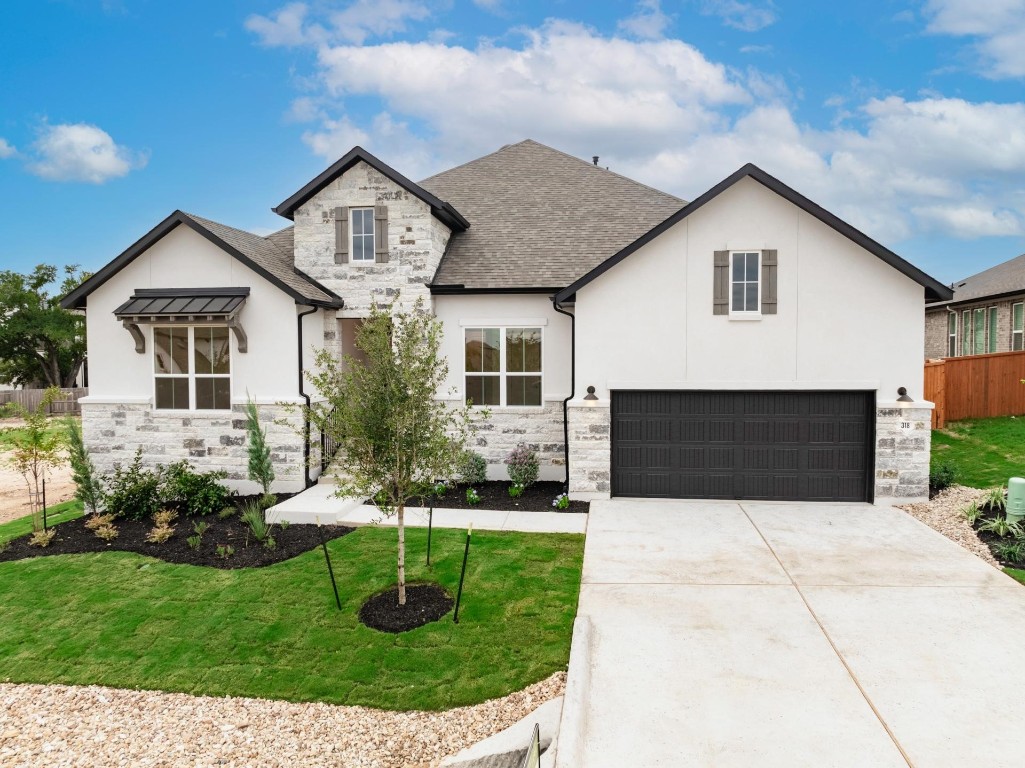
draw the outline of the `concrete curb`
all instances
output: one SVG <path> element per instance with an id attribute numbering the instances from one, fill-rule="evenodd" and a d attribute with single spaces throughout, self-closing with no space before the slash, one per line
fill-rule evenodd
<path id="1" fill-rule="evenodd" d="M 562 710 L 562 718 L 555 750 L 554 768 L 580 768 L 583 764 L 584 746 L 586 742 L 587 706 L 591 682 L 593 629 L 589 616 L 578 615 L 574 623 L 566 687 Z"/>

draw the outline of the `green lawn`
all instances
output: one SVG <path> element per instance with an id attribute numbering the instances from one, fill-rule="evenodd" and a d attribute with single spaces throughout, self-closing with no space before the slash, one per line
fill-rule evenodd
<path id="1" fill-rule="evenodd" d="M 0 451 L 6 451 L 14 448 L 16 438 L 24 434 L 24 428 L 18 427 L 4 427 L 0 424 Z M 66 428 L 64 422 L 67 417 L 50 417 L 48 426 L 46 431 L 48 435 L 58 434 L 63 440 L 66 432 Z"/>
<path id="2" fill-rule="evenodd" d="M 1012 568 L 1003 568 L 1004 572 L 1012 578 L 1021 583 L 1025 585 L 1025 570 L 1014 569 Z"/>
<path id="3" fill-rule="evenodd" d="M 1008 478 L 1015 476 L 1025 476 L 1025 417 L 1001 417 L 948 423 L 944 430 L 933 430 L 931 466 L 934 470 L 943 463 L 955 465 L 957 472 L 956 482 L 973 487 L 982 488 L 1006 485 Z"/>
<path id="4" fill-rule="evenodd" d="M 47 512 L 47 525 L 56 525 L 80 517 L 83 513 L 83 504 L 75 499 L 48 507 Z M 0 525 L 0 542 L 15 538 L 33 532 L 32 516 L 26 516 Z"/>
<path id="5" fill-rule="evenodd" d="M 360 625 L 356 614 L 365 597 L 394 585 L 396 530 L 367 526 L 329 544 L 344 609 L 336 610 L 322 552 L 317 550 L 269 567 L 228 571 L 170 564 L 129 553 L 52 556 L 0 564 L 0 680 L 40 683 L 93 684 L 205 694 L 247 696 L 404 709 L 441 710 L 511 693 L 566 667 L 580 581 L 583 536 L 481 531 L 474 534 L 458 626 L 451 617 L 400 635 L 380 633 Z M 463 531 L 435 530 L 430 570 L 424 565 L 425 530 L 407 530 L 408 581 L 435 580 L 456 594 L 465 536 Z"/>

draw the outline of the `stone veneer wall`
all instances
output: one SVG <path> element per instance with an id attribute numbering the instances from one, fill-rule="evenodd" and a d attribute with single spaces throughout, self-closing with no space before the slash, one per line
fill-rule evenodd
<path id="1" fill-rule="evenodd" d="M 506 481 L 508 477 L 505 461 L 506 457 L 518 444 L 523 443 L 538 452 L 540 461 L 540 480 L 565 481 L 564 433 L 561 401 L 545 402 L 544 407 L 516 410 L 492 410 L 490 418 L 480 426 L 478 433 L 471 440 L 471 448 L 484 456 L 488 463 L 488 479 Z"/>
<path id="2" fill-rule="evenodd" d="M 259 486 L 247 479 L 247 457 L 244 405 L 234 405 L 231 413 L 163 413 L 153 410 L 150 404 L 105 404 L 82 401 L 81 406 L 84 439 L 99 473 L 112 473 L 115 462 L 126 465 L 132 461 L 137 448 L 141 448 L 145 466 L 151 467 L 186 459 L 199 471 L 225 470 L 228 474 L 226 486 L 244 493 L 256 492 Z M 297 492 L 304 488 L 302 437 L 290 427 L 274 423 L 278 420 L 285 420 L 301 429 L 299 413 L 289 414 L 280 405 L 259 405 L 260 419 L 267 431 L 276 477 L 273 489 L 278 492 Z M 320 473 L 318 466 L 312 473 L 314 478 Z M 315 447 L 319 446 L 319 437 L 314 435 Z"/>
<path id="3" fill-rule="evenodd" d="M 569 453 L 570 469 L 569 496 L 573 499 L 585 500 L 606 499 L 610 497 L 611 449 L 611 410 L 608 401 L 601 401 L 592 406 L 570 401 L 568 412 L 570 449 Z"/>
<path id="4" fill-rule="evenodd" d="M 326 187 L 294 212 L 295 266 L 341 295 L 348 312 L 367 312 L 373 303 L 386 304 L 400 291 L 402 305 L 410 305 L 421 296 L 430 307 L 430 293 L 426 286 L 432 281 L 448 242 L 450 230 L 434 218 L 428 205 L 364 163 L 360 162 Z M 335 241 L 334 210 L 336 206 L 365 207 L 387 204 L 389 211 L 388 228 L 389 258 L 388 263 L 334 263 Z M 329 334 L 334 327 L 325 327 Z"/>
<path id="5" fill-rule="evenodd" d="M 876 441 L 875 496 L 877 501 L 894 498 L 904 500 L 927 500 L 929 491 L 932 409 L 926 408 L 879 407 L 877 411 L 876 426 Z M 902 429 L 902 423 L 906 423 L 908 427 Z"/>

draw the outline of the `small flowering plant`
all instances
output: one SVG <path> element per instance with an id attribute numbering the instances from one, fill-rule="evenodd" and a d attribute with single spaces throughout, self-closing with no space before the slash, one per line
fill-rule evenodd
<path id="1" fill-rule="evenodd" d="M 509 486 L 508 493 L 511 498 L 517 498 L 521 496 L 524 490 L 524 486 L 516 483 L 514 483 Z"/>
<path id="2" fill-rule="evenodd" d="M 476 490 L 472 488 L 467 488 L 465 496 L 468 504 L 472 506 L 478 504 L 480 501 L 480 497 Z"/>
<path id="3" fill-rule="evenodd" d="M 566 493 L 562 493 L 553 500 L 552 506 L 559 510 L 565 510 L 569 508 L 570 500 Z"/>
<path id="4" fill-rule="evenodd" d="M 434 496 L 439 497 L 444 496 L 448 489 L 447 484 L 443 481 L 438 481 L 433 487 L 432 491 Z"/>

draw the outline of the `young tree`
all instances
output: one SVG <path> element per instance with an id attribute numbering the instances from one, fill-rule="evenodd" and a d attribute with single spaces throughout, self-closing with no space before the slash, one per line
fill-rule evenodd
<path id="1" fill-rule="evenodd" d="M 25 426 L 10 430 L 14 448 L 8 460 L 9 464 L 25 478 L 29 494 L 34 531 L 41 531 L 43 526 L 42 511 L 42 483 L 48 469 L 58 466 L 65 461 L 62 455 L 63 441 L 59 431 L 49 429 L 47 410 L 50 403 L 62 395 L 58 388 L 48 388 L 39 405 L 32 411 L 19 406 L 17 412 L 26 422 Z"/>
<path id="2" fill-rule="evenodd" d="M 88 276 L 75 265 L 64 268 L 64 278 L 57 293 L 50 293 L 58 278 L 58 269 L 51 265 L 41 264 L 28 274 L 21 274 L 10 270 L 0 271 L 0 355 L 0 381 L 17 385 L 43 384 L 55 387 L 72 387 L 85 358 L 86 348 L 84 316 L 60 308 L 60 297 L 75 288 Z"/>
<path id="3" fill-rule="evenodd" d="M 73 480 L 76 485 L 76 498 L 82 502 L 89 513 L 96 514 L 103 503 L 104 493 L 102 480 L 99 475 L 84 443 L 80 422 L 75 417 L 68 417 L 65 421 L 65 434 L 69 451 L 69 459 L 73 473 Z"/>
<path id="4" fill-rule="evenodd" d="M 469 407 L 452 407 L 437 399 L 449 370 L 440 352 L 441 324 L 418 300 L 411 311 L 398 311 L 394 305 L 383 309 L 375 307 L 356 335 L 356 345 L 363 354 L 363 361 L 347 355 L 339 362 L 325 351 L 318 354 L 317 369 L 309 378 L 328 402 L 305 411 L 311 423 L 334 439 L 339 447 L 336 462 L 340 470 L 338 495 L 372 497 L 384 514 L 397 516 L 398 547 L 397 568 L 399 606 L 405 604 L 405 541 L 404 516 L 406 501 L 421 494 L 438 479 L 452 477 L 460 449 L 475 428 Z"/>
<path id="5" fill-rule="evenodd" d="M 271 456 L 271 452 L 266 440 L 266 430 L 260 427 L 257 405 L 251 398 L 247 398 L 246 411 L 246 427 L 248 438 L 248 475 L 249 479 L 260 483 L 263 490 L 263 507 L 270 506 L 274 499 L 270 491 L 271 485 L 275 477 Z"/>

